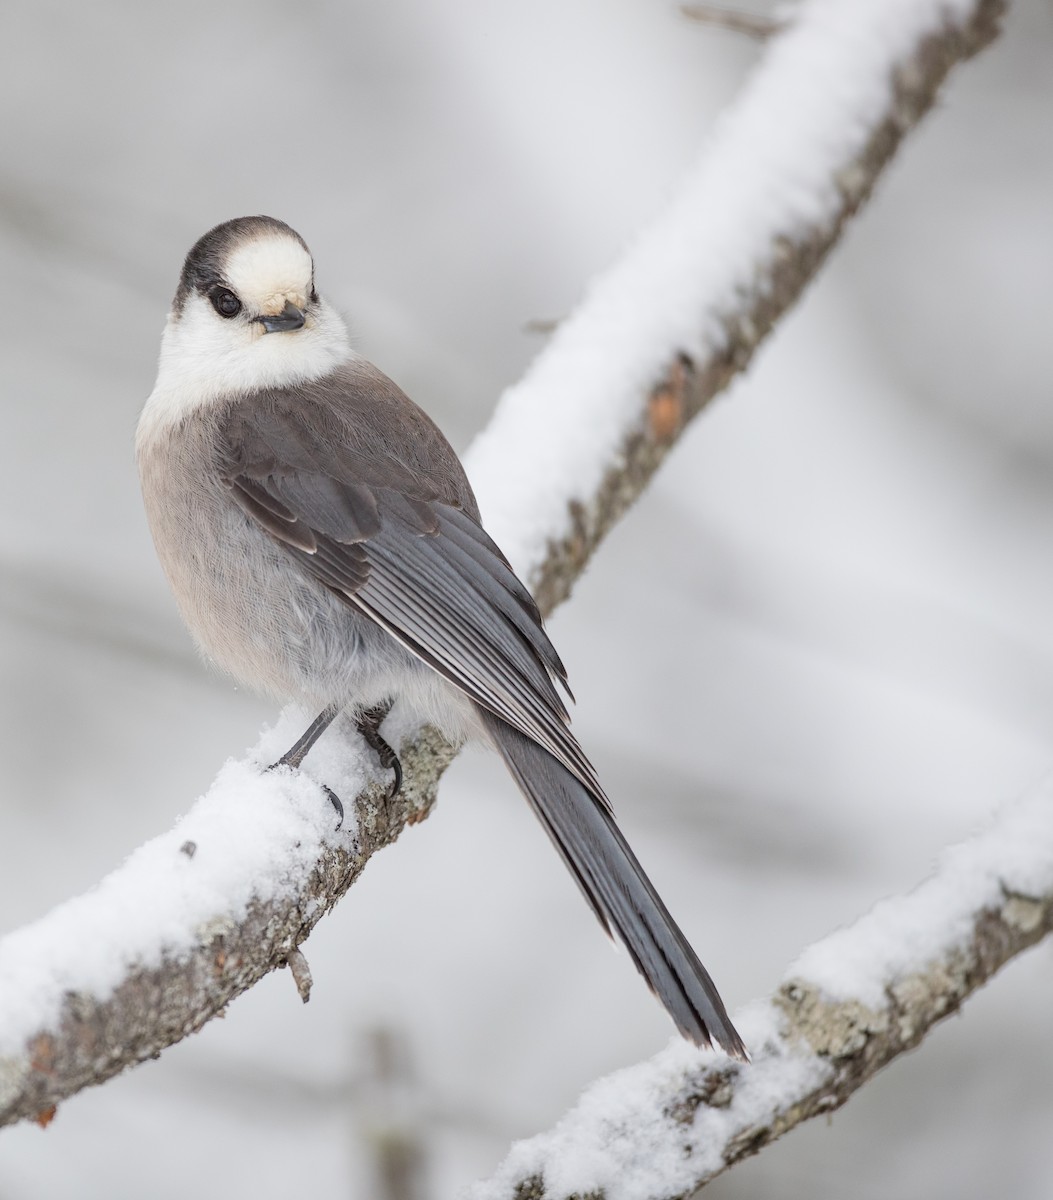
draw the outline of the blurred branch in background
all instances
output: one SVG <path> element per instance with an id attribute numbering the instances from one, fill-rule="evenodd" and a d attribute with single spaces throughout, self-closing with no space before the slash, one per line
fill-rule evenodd
<path id="1" fill-rule="evenodd" d="M 786 28 L 786 22 L 768 16 L 747 11 L 702 4 L 681 5 L 681 13 L 691 20 L 748 36 L 763 41 Z"/>
<path id="2" fill-rule="evenodd" d="M 164 670 L 199 677 L 199 660 L 184 638 L 175 635 L 178 631 L 162 625 L 143 613 L 141 606 L 121 602 L 112 593 L 72 572 L 45 568 L 38 564 L 0 563 L 0 613 L 21 627 L 44 631 L 49 636 L 103 648 L 109 654 L 159 664 Z"/>
<path id="3" fill-rule="evenodd" d="M 595 281 L 582 307 L 564 322 L 525 380 L 504 398 L 487 433 L 472 452 L 471 475 L 489 487 L 483 511 L 497 511 L 497 540 L 525 547 L 515 564 L 529 573 L 545 613 L 562 600 L 607 531 L 641 492 L 689 421 L 744 368 L 777 319 L 794 304 L 910 129 L 930 106 L 950 68 L 982 48 L 996 34 L 1002 0 L 841 3 L 813 0 L 800 8 L 792 28 L 769 42 L 763 62 L 671 211 L 606 275 Z M 454 748 L 428 737 L 401 749 L 407 786 L 392 805 L 378 805 L 376 788 L 354 800 L 356 842 L 328 843 L 313 870 L 295 875 L 295 893 L 258 891 L 247 913 L 217 901 L 214 918 L 203 923 L 193 951 L 170 952 L 160 932 L 150 955 L 126 954 L 127 976 L 110 994 L 96 996 L 88 981 L 69 977 L 56 962 L 46 1005 L 37 994 L 35 1012 L 52 1007 L 61 1017 L 38 1026 L 0 1064 L 0 1121 L 35 1117 L 86 1085 L 98 1083 L 196 1030 L 263 975 L 281 965 L 357 878 L 374 850 L 393 841 L 407 822 L 426 815 Z M 17 1008 L 19 977 L 4 965 L 7 943 L 24 947 L 39 934 L 91 928 L 92 894 L 0 943 L 3 997 Z M 604 405 L 614 389 L 617 422 L 598 437 L 589 403 Z M 590 398 L 581 405 L 559 405 L 563 427 L 543 400 L 567 393 Z M 627 312 L 632 328 L 651 331 L 642 345 L 625 336 Z M 124 867 L 108 880 L 111 896 L 121 885 Z M 553 455 L 539 471 L 531 453 Z M 817 46 L 830 76 L 815 68 Z M 558 457 L 573 442 L 575 454 L 565 462 Z M 552 479 L 563 488 L 552 507 Z"/>
<path id="4" fill-rule="evenodd" d="M 426 1133 L 432 1115 L 424 1111 L 420 1099 L 420 1086 L 408 1037 L 398 1029 L 383 1027 L 370 1031 L 364 1047 L 359 1131 L 373 1169 L 374 1180 L 371 1194 L 379 1200 L 425 1200 L 428 1150 Z"/>

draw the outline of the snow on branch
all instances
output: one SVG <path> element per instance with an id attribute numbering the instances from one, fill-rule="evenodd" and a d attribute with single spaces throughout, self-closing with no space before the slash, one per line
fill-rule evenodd
<path id="1" fill-rule="evenodd" d="M 689 421 L 745 367 L 778 318 L 794 304 L 906 135 L 930 106 L 951 66 L 982 49 L 997 33 L 1005 0 L 805 0 L 784 32 L 768 41 L 762 60 L 742 93 L 721 118 L 666 214 L 643 233 L 614 266 L 593 280 L 579 309 L 559 326 L 548 349 L 501 399 L 491 421 L 474 445 L 467 465 L 488 527 L 518 569 L 532 581 L 544 612 L 566 598 L 581 568 L 614 521 L 632 504 Z"/>
<path id="2" fill-rule="evenodd" d="M 518 386 L 508 391 L 470 454 L 469 467 L 490 530 L 535 587 L 546 613 L 562 600 L 606 531 L 639 494 L 687 423 L 745 365 L 776 319 L 793 304 L 909 129 L 931 105 L 948 69 L 984 46 L 996 33 L 1003 0 L 807 0 L 787 31 L 772 39 L 747 90 L 723 119 L 672 207 L 589 292 Z M 151 1056 L 197 1029 L 265 974 L 287 962 L 323 914 L 348 890 L 373 853 L 430 810 L 439 778 L 456 751 L 428 729 L 399 740 L 406 785 L 395 801 L 385 804 L 352 736 L 327 735 L 308 759 L 309 769 L 344 797 L 349 817 L 339 832 L 321 788 L 308 774 L 260 773 L 302 731 L 288 713 L 243 762 L 228 763 L 211 789 L 173 829 L 139 849 L 96 888 L 0 941 L 0 1123 L 47 1115 L 58 1101 Z"/>
<path id="3" fill-rule="evenodd" d="M 1053 931 L 1053 780 L 1006 809 L 987 831 L 945 853 L 934 875 L 911 894 L 882 902 L 861 920 L 810 947 L 792 967 L 773 998 L 737 1014 L 736 1021 L 755 1058 L 747 1067 L 675 1042 L 658 1057 L 593 1084 L 575 1107 L 552 1131 L 515 1145 L 494 1179 L 470 1190 L 470 1200 L 649 1200 L 681 1198 L 807 1119 L 837 1109 L 885 1064 L 918 1044 L 935 1023 L 954 1012 L 1009 959 Z"/>

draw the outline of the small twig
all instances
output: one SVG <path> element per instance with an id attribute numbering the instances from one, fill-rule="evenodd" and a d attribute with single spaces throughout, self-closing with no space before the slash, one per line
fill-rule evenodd
<path id="1" fill-rule="evenodd" d="M 302 1001 L 305 1005 L 309 1001 L 313 980 L 309 965 L 303 953 L 298 948 L 293 950 L 287 955 L 286 964 L 293 978 Z"/>
<path id="2" fill-rule="evenodd" d="M 528 334 L 545 336 L 550 335 L 558 328 L 564 318 L 530 318 L 523 324 L 523 332 Z"/>
<path id="3" fill-rule="evenodd" d="M 775 18 L 749 12 L 719 7 L 706 4 L 687 4 L 680 7 L 681 14 L 694 21 L 718 27 L 763 41 L 786 28 L 788 23 Z"/>

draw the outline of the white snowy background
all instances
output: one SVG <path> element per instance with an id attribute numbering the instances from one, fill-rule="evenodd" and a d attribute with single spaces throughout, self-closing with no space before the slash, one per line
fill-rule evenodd
<path id="1" fill-rule="evenodd" d="M 567 313 L 587 282 L 674 193 L 706 132 L 760 52 L 750 41 L 692 24 L 655 0 L 541 0 L 533 5 L 412 3 L 42 4 L 10 1 L 0 18 L 3 154 L 0 158 L 0 386 L 5 422 L 0 520 L 0 933 L 91 885 L 141 841 L 170 825 L 275 711 L 200 667 L 173 611 L 140 511 L 130 441 L 183 253 L 211 223 L 258 210 L 288 219 L 313 245 L 322 289 L 348 314 L 358 347 L 398 380 L 463 447 L 543 343 L 526 323 Z M 698 421 L 643 501 L 614 534 L 551 628 L 578 697 L 575 725 L 611 790 L 625 829 L 733 1007 L 768 992 L 803 946 L 924 875 L 937 852 L 1053 768 L 1053 348 L 1049 276 L 1053 261 L 1053 9 L 1034 0 L 1012 11 L 1004 39 L 958 74 L 822 277 L 735 390 Z M 63 1105 L 52 1127 L 0 1130 L 1 1198 L 378 1196 L 377 1147 L 392 1127 L 420 1143 L 426 1196 L 445 1196 L 494 1167 L 511 1140 L 550 1126 L 590 1079 L 659 1050 L 671 1030 L 624 955 L 615 955 L 497 762 L 470 753 L 448 774 L 435 815 L 382 856 L 305 947 L 317 985 L 306 1009 L 285 973 L 267 979 L 203 1032 L 152 1063 Z M 1053 1176 L 1049 947 L 1022 960 L 827 1123 L 814 1122 L 715 1185 L 711 1195 L 1048 1197 Z M 397 1081 L 385 1083 L 379 1045 L 394 1045 Z"/>

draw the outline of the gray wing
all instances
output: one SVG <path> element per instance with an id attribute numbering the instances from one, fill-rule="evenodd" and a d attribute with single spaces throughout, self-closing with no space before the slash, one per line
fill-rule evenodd
<path id="1" fill-rule="evenodd" d="M 477 520 L 474 497 L 451 448 L 434 425 L 382 375 L 391 392 L 382 397 L 383 420 L 361 406 L 361 381 L 344 376 L 336 387 L 327 382 L 312 396 L 310 427 L 302 422 L 303 398 L 275 392 L 234 405 L 219 427 L 225 450 L 222 476 L 242 510 L 285 549 L 300 568 L 369 617 L 481 707 L 504 720 L 557 757 L 603 806 L 610 807 L 592 768 L 569 729 L 567 710 L 553 683 L 553 676 L 566 685 L 566 672 L 543 628 L 535 601 Z"/>

